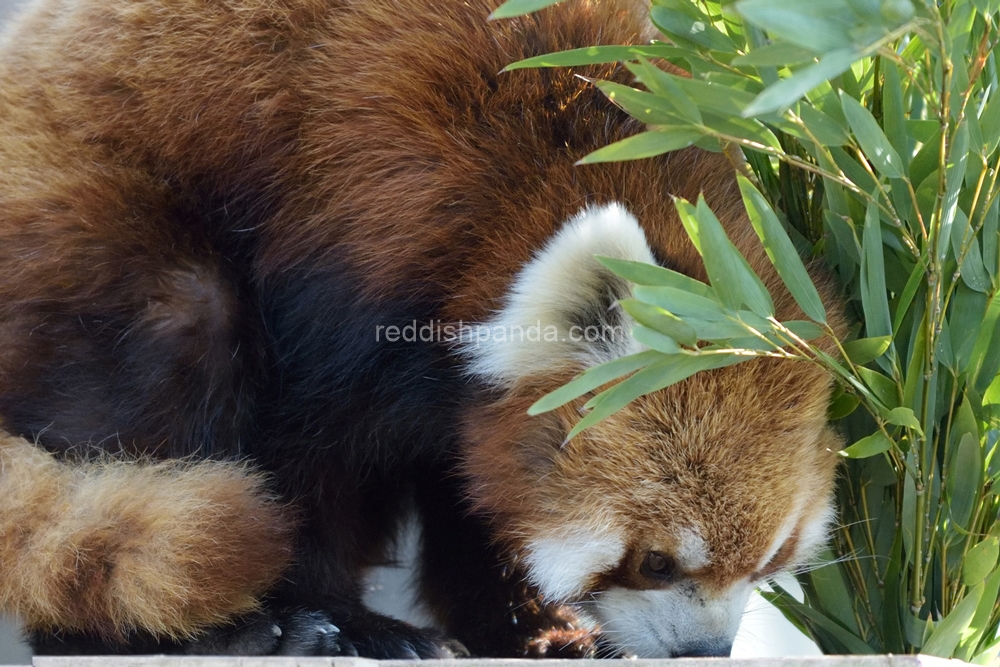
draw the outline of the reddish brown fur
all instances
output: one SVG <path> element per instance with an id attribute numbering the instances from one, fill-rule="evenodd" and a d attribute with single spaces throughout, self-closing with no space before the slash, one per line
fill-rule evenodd
<path id="1" fill-rule="evenodd" d="M 63 463 L 22 439 L 3 436 L 0 447 L 0 610 L 18 615 L 30 628 L 86 631 L 117 638 L 140 628 L 165 636 L 191 636 L 204 627 L 256 609 L 259 596 L 276 582 L 289 560 L 290 519 L 265 491 L 262 478 L 240 464 L 215 463 L 143 465 L 115 462 L 75 465 Z"/>

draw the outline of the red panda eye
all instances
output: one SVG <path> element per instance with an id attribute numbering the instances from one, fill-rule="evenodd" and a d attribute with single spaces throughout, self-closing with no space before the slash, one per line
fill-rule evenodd
<path id="1" fill-rule="evenodd" d="M 676 561 L 670 556 L 664 553 L 655 551 L 651 551 L 647 555 L 640 569 L 641 574 L 647 577 L 662 580 L 673 578 L 677 569 Z"/>

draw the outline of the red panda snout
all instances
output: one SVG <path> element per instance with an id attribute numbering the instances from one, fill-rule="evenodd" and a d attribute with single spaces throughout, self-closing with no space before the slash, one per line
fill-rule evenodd
<path id="1" fill-rule="evenodd" d="M 706 591 L 696 580 L 688 580 L 662 590 L 635 590 L 616 586 L 594 596 L 594 601 L 586 606 L 600 626 L 604 641 L 620 653 L 641 658 L 660 658 L 706 656 L 729 656 L 745 608 L 754 586 L 748 581 L 739 582 L 722 592 Z"/>

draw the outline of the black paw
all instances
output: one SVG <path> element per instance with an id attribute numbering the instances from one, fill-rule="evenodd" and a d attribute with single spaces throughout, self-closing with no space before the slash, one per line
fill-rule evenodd
<path id="1" fill-rule="evenodd" d="M 216 627 L 197 639 L 179 644 L 176 650 L 163 652 L 178 653 L 190 655 L 220 655 L 253 656 L 274 654 L 279 647 L 282 631 L 275 618 L 269 612 L 261 612 L 238 620 L 232 624 Z"/>
<path id="2" fill-rule="evenodd" d="M 348 612 L 295 611 L 285 614 L 278 622 L 281 632 L 275 654 L 289 656 L 357 656 L 376 659 L 448 659 L 468 656 L 468 651 L 457 641 L 448 639 L 433 630 L 419 629 L 408 624 L 365 610 Z"/>

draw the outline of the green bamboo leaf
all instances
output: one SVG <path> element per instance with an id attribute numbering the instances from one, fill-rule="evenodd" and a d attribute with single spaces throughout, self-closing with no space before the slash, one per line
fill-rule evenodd
<path id="1" fill-rule="evenodd" d="M 984 592 L 984 585 L 980 583 L 969 591 L 944 619 L 939 622 L 928 640 L 921 648 L 921 653 L 947 658 L 952 657 L 964 633 L 968 630 Z"/>
<path id="2" fill-rule="evenodd" d="M 695 247 L 699 254 L 703 254 L 701 242 L 696 208 L 687 201 L 681 198 L 674 198 L 674 204 L 686 233 Z"/>
<path id="3" fill-rule="evenodd" d="M 769 67 L 783 67 L 812 61 L 817 57 L 817 53 L 811 49 L 807 49 L 788 43 L 780 42 L 753 49 L 748 53 L 734 58 L 731 64 L 738 66 Z"/>
<path id="4" fill-rule="evenodd" d="M 987 537 L 969 550 L 962 564 L 962 583 L 966 586 L 973 586 L 983 581 L 994 569 L 1000 556 L 1000 540 L 996 537 Z"/>
<path id="5" fill-rule="evenodd" d="M 681 352 L 681 348 L 675 340 L 668 336 L 653 329 L 646 327 L 641 324 L 635 324 L 632 328 L 631 333 L 634 339 L 649 348 L 665 354 L 676 354 Z"/>
<path id="6" fill-rule="evenodd" d="M 852 97 L 841 91 L 840 96 L 842 107 L 849 124 L 860 146 L 866 157 L 879 172 L 891 178 L 903 178 L 905 174 L 904 166 L 900 157 L 869 110 Z"/>
<path id="7" fill-rule="evenodd" d="M 997 374 L 998 356 L 1000 352 L 1000 337 L 997 333 L 998 319 L 1000 319 L 1000 292 L 991 299 L 974 344 L 966 372 L 970 382 L 974 382 L 975 390 L 981 393 L 987 388 Z"/>
<path id="8" fill-rule="evenodd" d="M 899 406 L 898 389 L 897 385 L 893 380 L 878 372 L 864 367 L 857 367 L 857 372 L 881 403 L 889 410 Z"/>
<path id="9" fill-rule="evenodd" d="M 689 325 L 663 309 L 635 299 L 627 299 L 619 302 L 623 309 L 637 322 L 642 325 L 667 336 L 685 345 L 692 347 L 698 342 L 696 331 Z"/>
<path id="10" fill-rule="evenodd" d="M 696 19 L 685 12 L 676 11 L 667 7 L 654 5 L 650 11 L 650 20 L 667 36 L 679 38 L 715 51 L 731 53 L 736 51 L 736 46 L 732 39 L 717 29 L 705 18 Z"/>
<path id="11" fill-rule="evenodd" d="M 804 320 L 793 320 L 780 323 L 800 339 L 808 341 L 817 339 L 822 337 L 825 333 L 823 329 L 813 322 Z"/>
<path id="12" fill-rule="evenodd" d="M 737 117 L 725 116 L 708 113 L 704 115 L 704 125 L 721 138 L 725 138 L 727 141 L 740 140 L 769 147 L 777 151 L 782 151 L 781 144 L 775 135 L 760 120 Z"/>
<path id="13" fill-rule="evenodd" d="M 739 175 L 738 180 L 743 199 L 752 225 L 783 282 L 799 306 L 807 316 L 820 323 L 826 323 L 826 313 L 822 300 L 793 244 L 765 198 L 745 177 Z"/>
<path id="14" fill-rule="evenodd" d="M 885 586 L 885 603 L 882 610 L 882 625 L 884 636 L 883 650 L 892 653 L 902 653 L 906 652 L 905 637 L 901 615 L 900 595 L 901 583 L 900 572 L 904 565 L 903 560 L 903 533 L 897 527 L 894 531 L 893 541 L 889 555 L 884 576 Z M 896 483 L 895 475 L 891 483 Z"/>
<path id="15" fill-rule="evenodd" d="M 815 626 L 830 634 L 849 652 L 856 655 L 869 655 L 875 652 L 869 645 L 836 622 L 820 612 L 796 601 L 797 600 L 778 585 L 772 586 L 779 595 L 762 593 L 763 597 L 776 606 L 785 606 L 793 609 L 799 615 Z"/>
<path id="16" fill-rule="evenodd" d="M 885 134 L 901 160 L 901 165 L 904 172 L 908 170 L 910 151 L 910 141 L 906 126 L 906 115 L 903 91 L 898 66 L 883 57 L 880 62 L 884 69 L 883 92 L 883 119 Z"/>
<path id="17" fill-rule="evenodd" d="M 897 407 L 889 411 L 890 412 L 884 418 L 887 423 L 895 425 L 907 427 L 912 429 L 923 437 L 923 431 L 918 419 L 910 408 L 904 407 Z"/>
<path id="18" fill-rule="evenodd" d="M 982 453 L 978 442 L 972 434 L 966 433 L 961 439 L 951 459 L 948 472 L 947 484 L 949 500 L 948 504 L 952 520 L 960 527 L 967 528 L 982 484 Z"/>
<path id="19" fill-rule="evenodd" d="M 959 195 L 965 179 L 968 153 L 969 133 L 967 122 L 961 122 L 955 132 L 954 137 L 949 153 L 949 158 L 946 170 L 946 190 L 943 205 L 943 212 L 940 223 L 940 228 L 936 251 L 938 261 L 942 263 L 946 260 L 948 248 L 950 244 L 952 226 L 957 216 Z"/>
<path id="20" fill-rule="evenodd" d="M 853 413 L 860 404 L 860 398 L 854 394 L 843 393 L 832 401 L 828 409 L 828 420 L 833 421 L 841 419 Z"/>
<path id="21" fill-rule="evenodd" d="M 923 283 L 924 274 L 926 269 L 925 261 L 922 257 L 920 261 L 914 266 L 896 306 L 896 311 L 893 317 L 892 328 L 892 336 L 898 336 L 899 329 L 905 316 L 909 309 L 918 290 Z"/>
<path id="22" fill-rule="evenodd" d="M 743 0 L 737 4 L 737 11 L 748 22 L 766 31 L 770 37 L 822 53 L 849 46 L 855 42 L 852 33 L 854 23 L 850 6 L 843 0 L 825 0 L 822 4 L 804 3 L 797 0 Z"/>
<path id="23" fill-rule="evenodd" d="M 699 196 L 696 213 L 704 263 L 711 283 L 723 304 L 734 310 L 738 310 L 744 303 L 753 312 L 762 317 L 769 317 L 774 315 L 774 307 L 768 291 L 742 255 L 729 239 L 721 223 L 708 206 L 703 196 Z"/>
<path id="24" fill-rule="evenodd" d="M 1000 567 L 989 574 L 984 583 L 984 592 L 970 626 L 974 632 L 960 643 L 960 651 L 956 652 L 955 657 L 961 660 L 972 661 L 984 635 L 990 625 L 989 621 L 1000 592 Z"/>
<path id="25" fill-rule="evenodd" d="M 515 17 L 535 12 L 563 1 L 564 0 L 507 0 L 488 17 L 492 20 Z"/>
<path id="26" fill-rule="evenodd" d="M 867 336 L 872 338 L 891 335 L 891 321 L 885 283 L 885 271 L 881 230 L 877 205 L 873 202 L 868 205 L 865 220 L 862 248 L 864 260 L 861 265 L 861 293 Z"/>
<path id="27" fill-rule="evenodd" d="M 810 91 L 832 78 L 843 73 L 864 54 L 853 48 L 846 48 L 826 53 L 818 63 L 798 71 L 790 77 L 781 80 L 765 89 L 743 112 L 743 117 L 752 117 L 777 112 L 788 108 Z"/>
<path id="28" fill-rule="evenodd" d="M 713 299 L 670 286 L 640 286 L 634 288 L 633 293 L 635 298 L 648 304 L 654 305 L 682 318 L 691 317 L 712 321 L 726 321 L 736 314 L 730 312 L 720 303 Z"/>
<path id="29" fill-rule="evenodd" d="M 654 351 L 647 351 L 613 360 L 591 368 L 562 387 L 546 395 L 529 407 L 528 414 L 534 416 L 553 410 L 623 376 L 634 372 L 662 359 L 662 355 Z"/>
<path id="30" fill-rule="evenodd" d="M 821 604 L 810 604 L 816 606 L 830 618 L 855 635 L 860 634 L 854 614 L 854 592 L 845 579 L 836 557 L 831 551 L 827 550 L 818 556 L 817 560 L 824 564 L 814 567 L 808 574 L 809 582 L 816 601 Z"/>
<path id="31" fill-rule="evenodd" d="M 983 154 L 988 155 L 992 154 L 1000 143 L 1000 91 L 995 86 L 990 95 L 989 101 L 984 108 L 979 118 L 980 129 L 984 139 L 985 145 L 983 148 Z"/>
<path id="32" fill-rule="evenodd" d="M 718 354 L 708 355 L 679 354 L 664 358 L 640 370 L 633 375 L 604 391 L 589 403 L 593 408 L 586 416 L 577 423 L 567 436 L 567 441 L 621 409 L 637 398 L 664 389 L 685 379 L 701 371 L 724 367 L 745 361 L 745 357 Z"/>
<path id="33" fill-rule="evenodd" d="M 716 294 L 709 285 L 688 276 L 658 265 L 615 258 L 597 256 L 597 260 L 604 266 L 617 275 L 638 285 L 670 287 L 691 293 L 717 302 Z"/>
<path id="34" fill-rule="evenodd" d="M 626 63 L 626 67 L 636 76 L 637 80 L 658 96 L 668 98 L 683 119 L 693 124 L 700 125 L 702 121 L 702 115 L 699 106 L 695 104 L 678 82 L 680 78 L 653 65 L 647 59 L 642 58 L 636 63 Z"/>
<path id="35" fill-rule="evenodd" d="M 503 68 L 503 72 L 526 68 L 582 66 L 587 65 L 636 60 L 640 57 L 653 58 L 675 58 L 684 55 L 688 52 L 673 45 L 661 44 L 638 46 L 594 46 L 575 49 L 537 56 L 513 63 Z"/>
<path id="36" fill-rule="evenodd" d="M 1000 260 L 1000 229 L 998 229 L 998 219 L 1000 219 L 1000 199 L 994 199 L 987 210 L 984 219 L 981 235 L 983 244 L 982 253 L 982 260 L 992 281 L 997 278 L 998 260 Z"/>
<path id="37" fill-rule="evenodd" d="M 616 142 L 592 152 L 577 162 L 578 165 L 633 160 L 647 158 L 692 146 L 706 135 L 703 131 L 691 127 L 659 125 L 654 129 Z"/>
<path id="38" fill-rule="evenodd" d="M 878 431 L 859 440 L 853 444 L 839 452 L 840 455 L 848 458 L 857 459 L 867 458 L 873 456 L 886 452 L 892 447 L 892 442 L 882 431 Z"/>
<path id="39" fill-rule="evenodd" d="M 678 125 L 685 126 L 687 122 L 680 111 L 666 98 L 660 97 L 655 94 L 612 82 L 604 81 L 597 81 L 593 84 L 606 95 L 610 101 L 620 107 L 636 119 L 651 125 L 663 125 L 667 126 Z"/>
<path id="40" fill-rule="evenodd" d="M 974 236 L 967 216 L 961 208 L 957 208 L 951 234 L 952 249 L 956 260 L 962 256 L 962 249 L 965 244 L 969 246 L 960 268 L 960 273 L 963 280 L 969 288 L 982 293 L 987 293 L 991 290 L 992 284 L 990 277 L 985 268 L 978 241 Z"/>
<path id="41" fill-rule="evenodd" d="M 886 335 L 872 338 L 866 338 L 854 340 L 843 345 L 844 351 L 850 360 L 857 365 L 865 365 L 881 356 L 888 348 L 892 340 L 891 336 Z"/>

